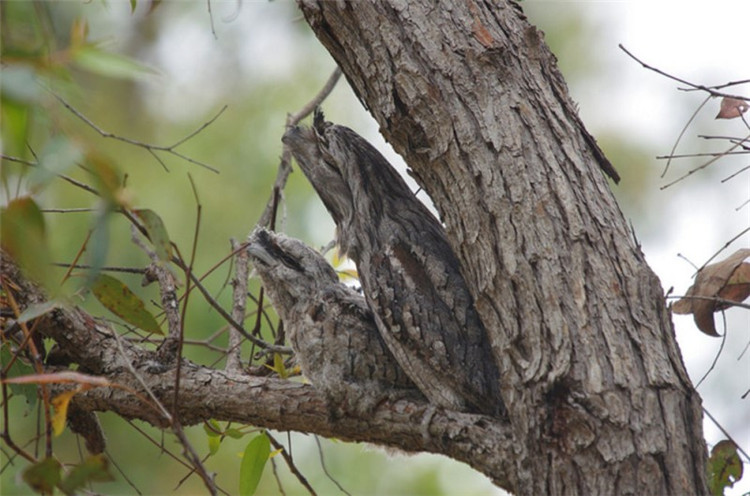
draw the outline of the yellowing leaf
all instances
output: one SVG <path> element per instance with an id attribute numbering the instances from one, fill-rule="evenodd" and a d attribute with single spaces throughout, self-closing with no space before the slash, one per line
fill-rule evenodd
<path id="1" fill-rule="evenodd" d="M 266 368 L 273 371 L 277 373 L 280 377 L 285 379 L 289 377 L 290 374 L 283 361 L 282 357 L 278 354 L 274 354 L 274 362 L 273 366 L 266 364 L 264 364 Z"/>
<path id="2" fill-rule="evenodd" d="M 79 391 L 75 390 L 64 392 L 52 399 L 51 402 L 55 410 L 52 421 L 53 432 L 55 436 L 59 436 L 63 432 L 67 416 L 67 410 L 72 398 Z"/>
<path id="3" fill-rule="evenodd" d="M 359 279 L 358 273 L 356 269 L 347 269 L 345 270 L 338 270 L 336 271 L 339 276 L 340 279 L 344 280 L 348 278 L 348 279 L 352 279 L 357 280 Z"/>
<path id="4" fill-rule="evenodd" d="M 279 376 L 284 379 L 288 378 L 289 375 L 284 363 L 284 361 L 280 354 L 274 352 L 274 367 Z"/>
<path id="5" fill-rule="evenodd" d="M 270 458 L 272 458 L 276 456 L 282 452 L 284 448 L 280 448 L 270 452 L 269 457 Z"/>
<path id="6" fill-rule="evenodd" d="M 100 274 L 92 286 L 92 292 L 101 303 L 105 307 L 128 323 L 146 331 L 159 334 L 164 334 L 156 320 L 150 312 L 146 310 L 144 302 L 123 283 L 111 276 L 104 274 Z"/>

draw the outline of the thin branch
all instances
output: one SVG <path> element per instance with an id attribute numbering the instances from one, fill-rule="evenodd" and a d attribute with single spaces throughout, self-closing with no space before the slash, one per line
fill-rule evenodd
<path id="1" fill-rule="evenodd" d="M 99 192 L 94 188 L 88 185 L 63 174 L 55 173 L 56 176 L 68 182 L 73 185 L 93 194 L 97 196 L 101 196 Z M 0 158 L 13 162 L 33 167 L 39 167 L 39 163 L 25 160 L 20 158 L 3 154 L 0 154 Z"/>
<path id="2" fill-rule="evenodd" d="M 188 176 L 192 189 L 196 206 L 196 216 L 193 240 L 191 251 L 190 260 L 185 271 L 186 279 L 186 286 L 184 299 L 182 305 L 179 332 L 177 337 L 178 341 L 177 346 L 177 367 L 175 375 L 175 388 L 172 408 L 175 413 L 177 410 L 179 397 L 182 360 L 182 353 L 184 341 L 184 328 L 190 292 L 191 279 L 190 276 L 193 272 L 199 236 L 202 215 L 202 205 L 199 199 L 197 189 L 192 177 L 189 173 Z"/>
<path id="3" fill-rule="evenodd" d="M 750 462 L 750 457 L 723 427 L 710 413 L 704 406 L 703 411 L 716 426 L 726 437 L 734 443 L 738 451 L 743 454 L 747 462 Z"/>
<path id="4" fill-rule="evenodd" d="M 685 133 L 692 122 L 700 111 L 710 99 L 712 97 L 708 96 L 697 108 L 693 113 L 681 131 L 676 140 L 670 152 L 670 156 L 660 177 L 664 177 L 668 171 L 671 161 L 674 157 L 674 153 L 682 138 Z"/>
<path id="5" fill-rule="evenodd" d="M 197 129 L 172 145 L 168 148 L 175 148 L 192 138 L 201 132 L 219 118 L 224 112 L 228 107 L 228 105 L 224 105 L 219 111 L 218 113 L 198 127 Z"/>
<path id="6" fill-rule="evenodd" d="M 721 343 L 719 348 L 711 364 L 707 370 L 698 382 L 694 386 L 696 391 L 712 371 L 717 363 L 726 342 L 727 333 L 726 326 L 726 320 L 724 323 L 725 325 Z"/>
<path id="7" fill-rule="evenodd" d="M 327 478 L 335 484 L 339 490 L 348 496 L 351 496 L 351 494 L 343 488 L 339 482 L 329 473 L 325 464 L 324 456 L 321 444 L 318 436 L 316 434 L 314 437 L 318 449 L 319 457 L 322 469 Z"/>
<path id="8" fill-rule="evenodd" d="M 287 121 L 287 126 L 292 126 L 298 124 L 303 119 L 312 113 L 329 95 L 339 80 L 342 73 L 340 68 L 337 66 L 327 81 L 317 95 L 316 95 L 295 114 L 288 116 Z"/>
<path id="9" fill-rule="evenodd" d="M 147 269 L 131 267 L 103 266 L 96 268 L 100 271 L 105 272 L 103 271 L 114 272 L 136 274 L 144 274 Z M 58 267 L 66 268 L 85 269 L 90 269 L 93 267 L 91 265 L 83 264 L 75 264 L 59 262 L 51 264 Z"/>
<path id="10" fill-rule="evenodd" d="M 146 276 L 149 281 L 155 280 L 158 281 L 161 298 L 162 308 L 167 317 L 168 331 L 168 340 L 178 341 L 181 325 L 181 318 L 179 312 L 179 306 L 176 294 L 177 282 L 171 272 L 163 266 L 157 254 L 149 247 L 145 243 L 138 234 L 138 230 L 135 226 L 131 226 L 131 240 L 137 246 L 149 257 L 151 263 L 146 271 Z M 167 356 L 172 354 L 171 351 L 163 351 L 167 354 L 162 357 L 170 361 L 174 360 L 175 356 Z"/>
<path id="11" fill-rule="evenodd" d="M 225 106 L 212 118 L 201 126 L 195 131 L 171 145 L 167 146 L 154 145 L 118 135 L 104 130 L 99 127 L 95 123 L 58 95 L 53 93 L 54 98 L 58 100 L 62 105 L 102 137 L 112 139 L 148 150 L 154 157 L 156 151 L 161 151 L 172 155 L 194 164 L 205 168 L 213 172 L 218 173 L 217 169 L 207 164 L 188 157 L 174 150 L 178 146 L 194 136 L 199 132 L 215 121 L 224 111 L 227 107 Z M 165 167 L 163 162 L 159 160 L 163 167 Z"/>
<path id="12" fill-rule="evenodd" d="M 280 452 L 291 472 L 303 486 L 307 489 L 310 494 L 314 496 L 317 494 L 304 476 L 296 466 L 292 457 L 282 444 L 281 444 L 266 430 L 266 435 L 276 450 L 281 450 Z"/>
<path id="13" fill-rule="evenodd" d="M 683 180 L 693 174 L 707 167 L 721 158 L 727 155 L 732 155 L 750 153 L 750 152 L 741 151 L 732 153 L 733 150 L 741 145 L 739 144 L 735 144 L 725 151 L 717 154 L 707 154 L 715 157 L 714 158 L 695 168 L 690 170 L 684 175 L 665 185 L 659 188 L 663 190 Z M 705 154 L 696 154 L 692 156 L 702 156 Z M 750 134 L 746 139 L 746 140 L 750 138 Z M 681 156 L 677 156 L 676 158 L 681 158 Z M 664 157 L 656 157 L 660 159 Z"/>
<path id="14" fill-rule="evenodd" d="M 87 213 L 96 211 L 96 209 L 90 208 L 44 208 L 39 210 L 44 213 Z"/>
<path id="15" fill-rule="evenodd" d="M 705 91 L 713 96 L 720 97 L 725 97 L 737 99 L 739 100 L 750 101 L 750 97 L 729 94 L 715 90 L 714 87 L 709 87 L 702 85 L 695 84 L 667 73 L 659 69 L 647 64 L 638 58 L 629 51 L 621 44 L 618 44 L 619 48 L 643 67 L 647 69 L 655 72 L 663 76 L 686 85 L 693 89 Z"/>
<path id="16" fill-rule="evenodd" d="M 291 153 L 284 147 L 271 196 L 267 202 L 264 210 L 256 224 L 259 226 L 269 226 L 271 222 L 271 217 L 274 210 L 273 203 L 278 191 L 283 191 L 288 177 L 291 172 Z M 287 116 L 286 126 L 289 127 L 297 124 L 308 115 L 328 97 L 340 78 L 341 74 L 341 70 L 337 67 L 333 72 L 321 90 L 299 111 L 295 114 Z"/>
<path id="17" fill-rule="evenodd" d="M 748 227 L 729 240 L 700 267 L 697 272 L 698 272 L 704 268 L 723 251 L 731 245 L 735 241 L 750 231 L 750 227 Z"/>

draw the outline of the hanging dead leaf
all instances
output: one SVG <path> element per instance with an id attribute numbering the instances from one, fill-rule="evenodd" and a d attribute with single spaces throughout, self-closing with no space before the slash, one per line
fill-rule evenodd
<path id="1" fill-rule="evenodd" d="M 685 296 L 672 306 L 672 312 L 679 314 L 693 314 L 697 327 L 703 332 L 712 336 L 719 336 L 715 328 L 713 313 L 728 308 L 731 304 L 718 302 L 713 299 L 716 298 L 740 303 L 750 296 L 750 249 L 740 249 L 723 261 L 708 265 L 698 272 L 694 284 L 688 290 Z"/>
<path id="2" fill-rule="evenodd" d="M 721 102 L 719 114 L 714 119 L 730 119 L 739 117 L 750 108 L 750 103 L 744 100 L 726 97 L 723 97 Z"/>

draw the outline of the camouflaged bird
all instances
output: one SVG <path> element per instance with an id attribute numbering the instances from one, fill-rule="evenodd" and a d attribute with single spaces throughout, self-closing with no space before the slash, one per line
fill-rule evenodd
<path id="1" fill-rule="evenodd" d="M 420 392 L 391 355 L 378 332 L 373 316 L 363 297 L 351 288 L 340 282 L 335 271 L 320 254 L 300 241 L 259 227 L 250 235 L 248 249 L 252 262 L 284 325 L 290 342 L 302 371 L 316 389 L 327 398 L 333 414 L 338 417 L 343 413 L 365 417 L 383 400 L 405 397 L 424 399 Z"/>
<path id="2" fill-rule="evenodd" d="M 292 127 L 284 134 L 283 140 L 337 224 L 337 241 L 342 251 L 355 261 L 367 302 L 372 309 L 381 335 L 398 362 L 431 403 L 450 409 L 500 416 L 505 412 L 499 389 L 499 374 L 487 334 L 478 316 L 457 259 L 440 223 L 414 195 L 400 176 L 374 147 L 349 128 L 325 121 L 321 112 L 316 111 L 313 128 Z"/>

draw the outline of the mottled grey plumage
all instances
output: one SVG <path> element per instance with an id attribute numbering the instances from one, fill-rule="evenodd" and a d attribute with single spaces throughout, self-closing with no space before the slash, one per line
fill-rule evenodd
<path id="1" fill-rule="evenodd" d="M 366 415 L 383 400 L 404 397 L 422 398 L 419 390 L 399 366 L 385 345 L 377 329 L 372 313 L 362 296 L 339 281 L 334 270 L 321 255 L 300 241 L 259 227 L 250 236 L 248 249 L 255 267 L 282 320 L 302 371 L 316 389 L 326 396 L 334 414 L 342 412 L 360 416 Z"/>
<path id="2" fill-rule="evenodd" d="M 283 139 L 337 224 L 337 240 L 343 251 L 355 261 L 368 304 L 373 310 L 383 339 L 401 366 L 432 403 L 448 408 L 500 415 L 505 411 L 499 392 L 499 374 L 486 332 L 477 314 L 457 259 L 450 246 L 441 225 L 413 194 L 403 180 L 378 151 L 351 129 L 324 121 L 322 113 L 316 112 L 314 128 L 293 127 L 286 132 Z"/>

